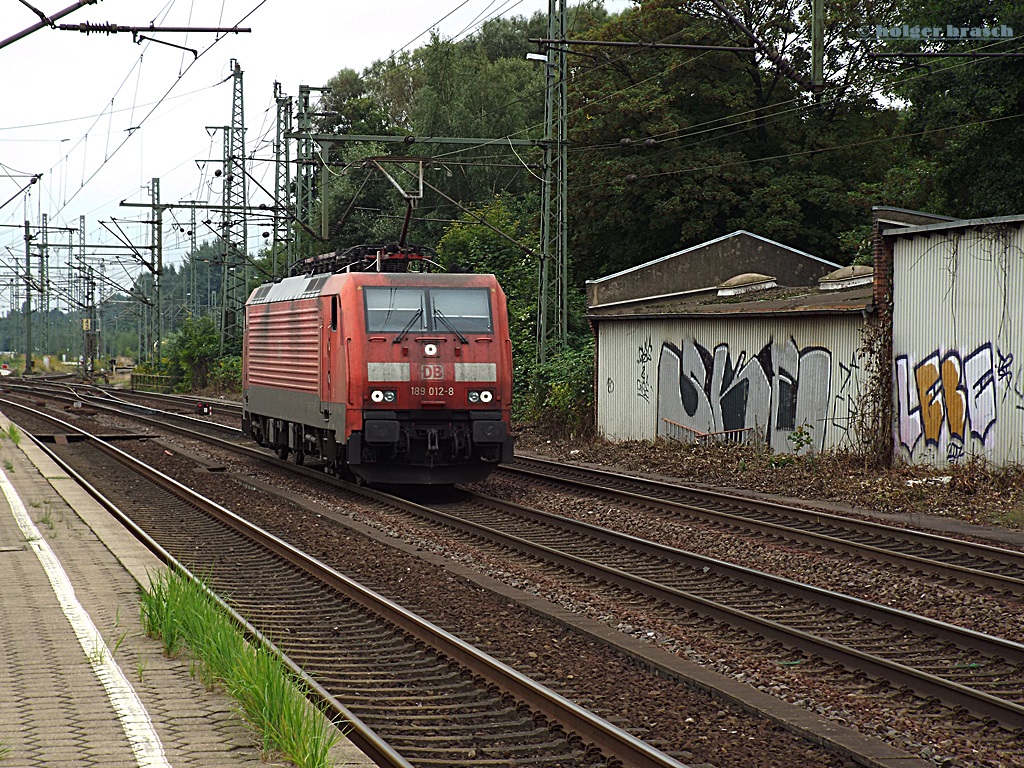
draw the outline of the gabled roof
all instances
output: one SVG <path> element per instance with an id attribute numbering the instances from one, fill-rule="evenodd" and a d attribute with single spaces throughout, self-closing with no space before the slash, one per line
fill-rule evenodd
<path id="1" fill-rule="evenodd" d="M 611 280 L 627 274 L 641 270 L 677 257 L 704 249 L 711 245 L 740 236 L 747 236 L 778 248 L 782 248 L 800 256 L 816 261 L 836 269 L 840 266 L 821 258 L 744 230 L 738 230 L 729 234 L 690 247 L 621 271 L 616 273 L 592 280 L 586 280 L 587 284 L 595 284 Z"/>
<path id="2" fill-rule="evenodd" d="M 793 316 L 857 314 L 869 314 L 874 312 L 872 285 L 825 292 L 809 287 L 777 287 L 762 291 L 729 297 L 717 297 L 715 293 L 706 291 L 683 295 L 655 297 L 645 300 L 624 301 L 613 305 L 591 307 L 586 316 L 593 321 L 712 317 Z"/>

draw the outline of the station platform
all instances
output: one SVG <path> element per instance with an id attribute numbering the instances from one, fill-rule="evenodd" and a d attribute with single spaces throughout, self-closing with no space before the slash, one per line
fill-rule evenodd
<path id="1" fill-rule="evenodd" d="M 30 440 L 12 441 L 8 435 L 9 421 L 0 414 L 0 721 L 0 765 L 4 768 L 168 768 L 229 768 L 291 765 L 262 753 L 258 736 L 247 727 L 229 696 L 208 689 L 190 674 L 188 659 L 166 658 L 158 641 L 145 636 L 140 621 L 138 588 L 165 567 Z M 331 755 L 336 766 L 372 766 L 371 761 L 342 736 Z"/>

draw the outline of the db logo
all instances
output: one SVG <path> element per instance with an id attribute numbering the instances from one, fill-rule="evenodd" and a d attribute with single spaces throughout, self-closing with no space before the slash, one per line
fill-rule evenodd
<path id="1" fill-rule="evenodd" d="M 444 370 L 443 365 L 437 364 L 423 364 L 421 367 L 421 378 L 424 380 L 444 380 Z"/>

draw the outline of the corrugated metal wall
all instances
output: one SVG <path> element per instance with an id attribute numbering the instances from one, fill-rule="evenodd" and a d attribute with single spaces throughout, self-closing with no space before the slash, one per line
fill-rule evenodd
<path id="1" fill-rule="evenodd" d="M 851 445 L 865 366 L 858 356 L 865 321 L 859 314 L 791 318 L 719 318 L 624 320 L 603 320 L 598 323 L 597 395 L 598 429 L 606 438 L 618 440 L 651 440 L 660 435 L 680 440 L 709 439 L 766 441 L 778 452 L 791 452 L 805 446 L 818 450 Z"/>
<path id="2" fill-rule="evenodd" d="M 955 232 L 943 231 L 897 239 L 894 244 L 893 323 L 894 440 L 897 453 L 909 462 L 942 467 L 976 456 L 998 465 L 1024 461 L 1024 236 L 1020 227 L 971 229 Z"/>

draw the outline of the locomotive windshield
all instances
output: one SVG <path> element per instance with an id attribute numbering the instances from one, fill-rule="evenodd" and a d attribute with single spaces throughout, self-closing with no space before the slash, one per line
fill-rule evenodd
<path id="1" fill-rule="evenodd" d="M 427 314 L 425 310 L 426 297 L 424 291 L 418 288 L 396 288 L 368 287 L 364 289 L 366 305 L 367 331 L 372 332 L 421 332 L 426 330 Z"/>
<path id="2" fill-rule="evenodd" d="M 491 333 L 493 329 L 489 290 L 484 288 L 393 288 L 366 286 L 365 291 L 367 331 L 382 333 L 413 333 L 429 331 L 440 333 Z"/>

